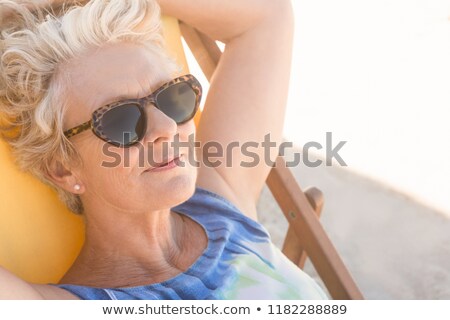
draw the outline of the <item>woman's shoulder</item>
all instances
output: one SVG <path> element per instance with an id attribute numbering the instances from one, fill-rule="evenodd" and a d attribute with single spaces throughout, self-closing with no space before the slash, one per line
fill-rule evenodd
<path id="1" fill-rule="evenodd" d="M 241 236 L 246 235 L 251 238 L 255 237 L 269 241 L 270 235 L 263 225 L 247 216 L 232 202 L 224 196 L 213 191 L 196 185 L 194 194 L 186 201 L 172 208 L 173 211 L 186 215 L 198 223 L 203 226 L 209 237 L 211 237 L 213 231 L 218 230 L 227 231 L 230 237 L 234 237 L 238 234 Z"/>
<path id="2" fill-rule="evenodd" d="M 244 215 L 256 221 L 257 217 L 256 203 L 253 199 L 253 196 L 242 191 L 242 190 L 238 192 L 232 188 L 215 168 L 205 166 L 201 166 L 199 169 L 196 186 L 202 189 L 207 190 L 225 199 L 239 210 Z"/>

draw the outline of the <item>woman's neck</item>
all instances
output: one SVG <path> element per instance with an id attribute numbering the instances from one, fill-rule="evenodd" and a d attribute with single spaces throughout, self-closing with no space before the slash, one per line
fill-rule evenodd
<path id="1" fill-rule="evenodd" d="M 184 216 L 169 210 L 162 210 L 138 215 L 127 215 L 121 214 L 106 216 L 95 215 L 95 220 L 87 214 L 85 243 L 78 258 L 60 282 L 96 287 L 121 287 L 136 286 L 164 281 L 186 270 L 201 254 L 208 243 L 202 227 L 192 220 Z"/>

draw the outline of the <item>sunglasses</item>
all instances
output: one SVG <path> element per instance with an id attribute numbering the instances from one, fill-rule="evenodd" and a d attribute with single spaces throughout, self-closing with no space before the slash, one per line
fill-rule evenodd
<path id="1" fill-rule="evenodd" d="M 191 120 L 197 112 L 200 102 L 202 94 L 202 87 L 198 80 L 191 74 L 187 74 L 176 78 L 164 84 L 150 95 L 139 99 L 129 99 L 109 104 L 99 108 L 94 111 L 90 120 L 80 125 L 65 131 L 64 135 L 69 138 L 82 132 L 91 129 L 95 135 L 106 142 L 118 147 L 129 147 L 137 143 L 142 140 L 146 133 L 147 127 L 147 119 L 145 107 L 152 104 L 166 115 L 172 119 L 179 125 Z"/>

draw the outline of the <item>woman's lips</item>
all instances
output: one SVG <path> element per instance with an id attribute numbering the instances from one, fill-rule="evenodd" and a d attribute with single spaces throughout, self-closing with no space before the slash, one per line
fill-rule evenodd
<path id="1" fill-rule="evenodd" d="M 169 170 L 178 166 L 177 164 L 180 159 L 181 159 L 183 155 L 178 156 L 180 157 L 176 157 L 169 161 L 155 167 L 145 170 L 145 172 L 157 172 L 162 171 Z"/>

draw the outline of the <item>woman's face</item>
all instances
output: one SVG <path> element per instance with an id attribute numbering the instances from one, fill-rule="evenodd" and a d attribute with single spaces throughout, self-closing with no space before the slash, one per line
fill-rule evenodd
<path id="1" fill-rule="evenodd" d="M 83 163 L 82 167 L 70 170 L 82 187 L 81 198 L 87 210 L 90 206 L 130 213 L 168 209 L 186 200 L 193 194 L 198 170 L 188 159 L 194 157 L 195 152 L 186 146 L 190 136 L 196 132 L 193 120 L 181 125 L 176 123 L 151 104 L 146 107 L 147 120 L 147 132 L 140 144 L 129 148 L 114 147 L 95 136 L 92 131 L 88 130 L 70 138 L 81 156 Z M 129 98 L 140 98 L 148 95 L 173 77 L 164 67 L 167 63 L 149 50 L 142 46 L 131 44 L 116 44 L 94 50 L 66 66 L 62 69 L 68 89 L 68 106 L 64 121 L 64 129 L 66 130 L 89 120 L 93 111 L 106 104 Z M 169 158 L 173 158 L 175 151 L 171 142 L 175 141 L 177 133 L 179 142 L 185 142 L 183 147 L 178 148 L 178 155 L 183 154 L 182 161 L 185 167 L 179 166 L 165 171 L 155 171 L 147 170 Z"/>

